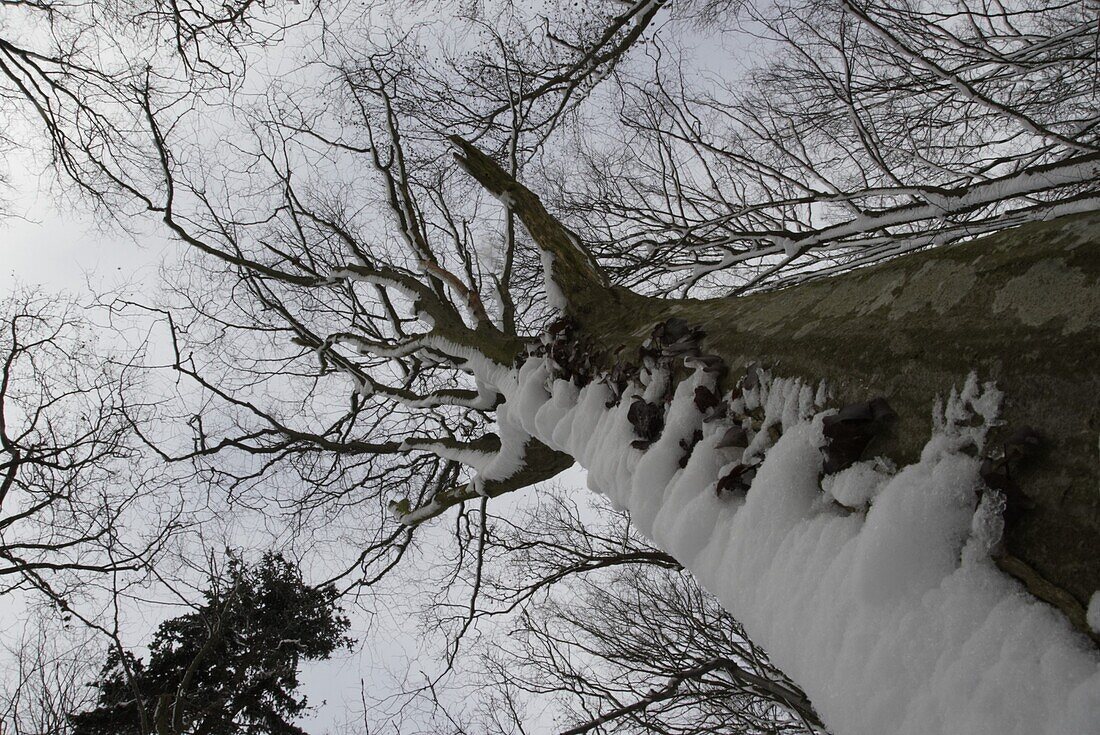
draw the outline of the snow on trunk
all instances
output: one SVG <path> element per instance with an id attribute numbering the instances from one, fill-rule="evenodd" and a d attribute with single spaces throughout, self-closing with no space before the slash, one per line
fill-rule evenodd
<path id="1" fill-rule="evenodd" d="M 612 405 L 610 388 L 598 381 L 581 388 L 551 377 L 543 358 L 530 358 L 518 372 L 495 371 L 489 378 L 508 400 L 500 432 L 518 431 L 572 456 L 588 470 L 589 486 L 628 512 L 640 530 L 684 564 L 807 693 L 828 727 L 838 735 L 887 733 L 995 735 L 1051 733 L 1079 735 L 1100 729 L 1100 655 L 1056 610 L 1034 599 L 993 564 L 988 551 L 999 538 L 1001 505 L 996 494 L 979 495 L 979 461 L 962 450 L 981 442 L 997 392 L 972 380 L 937 413 L 933 435 L 918 462 L 893 473 L 884 462 L 862 462 L 821 481 L 824 412 L 815 414 L 813 391 L 794 380 L 767 380 L 738 400 L 763 406 L 767 414 L 751 445 L 744 449 L 722 446 L 730 420 L 705 421 L 692 399 L 697 386 L 712 386 L 712 378 L 701 370 L 677 386 L 660 437 L 642 450 L 631 445 L 637 438 L 626 414 L 636 394 L 650 400 L 662 391 L 668 375 L 652 374 Z M 716 492 L 717 481 L 728 467 L 753 453 L 767 452 L 746 494 Z M 703 433 L 686 462 L 680 461 L 697 430 Z M 783 429 L 771 448 L 768 425 Z"/>

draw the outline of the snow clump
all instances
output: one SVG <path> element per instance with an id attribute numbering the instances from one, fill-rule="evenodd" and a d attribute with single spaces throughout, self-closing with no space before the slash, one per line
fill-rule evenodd
<path id="1" fill-rule="evenodd" d="M 973 449 L 982 447 L 1002 396 L 991 384 L 980 385 L 974 375 L 935 412 L 935 431 L 918 461 L 895 472 L 884 462 L 857 462 L 822 480 L 825 416 L 811 389 L 796 380 L 763 379 L 731 401 L 731 415 L 715 417 L 699 410 L 697 388 L 714 388 L 715 377 L 701 368 L 666 394 L 667 378 L 655 369 L 619 394 L 612 384 L 597 379 L 580 386 L 553 377 L 542 357 L 531 357 L 518 370 L 497 370 L 492 379 L 513 409 L 506 414 L 510 426 L 572 456 L 587 469 L 589 486 L 628 512 L 639 529 L 684 564 L 807 693 L 830 730 L 838 735 L 913 734 L 1080 735 L 1100 728 L 1100 656 L 1084 636 L 1073 630 L 1058 612 L 1028 595 L 1016 581 L 1000 572 L 989 556 L 999 540 L 1003 498 L 983 484 Z M 664 407 L 664 428 L 656 440 L 640 442 L 628 414 L 639 399 Z M 721 474 L 754 460 L 755 479 L 735 492 L 718 491 Z M 1097 594 L 1089 607 L 1089 623 L 1098 628 L 1100 605 Z M 764 409 L 763 419 L 736 413 Z"/>

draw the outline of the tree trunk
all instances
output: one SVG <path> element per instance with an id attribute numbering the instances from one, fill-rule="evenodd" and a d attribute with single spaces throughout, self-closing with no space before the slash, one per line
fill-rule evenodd
<path id="1" fill-rule="evenodd" d="M 1010 498 L 1001 568 L 1024 582 L 1032 593 L 1061 609 L 1078 628 L 1087 631 L 1085 612 L 1091 595 L 1100 588 L 1100 320 L 1100 213 L 1090 213 L 1034 224 L 957 245 L 938 248 L 846 274 L 768 293 L 718 300 L 649 301 L 644 309 L 634 302 L 627 311 L 597 309 L 576 316 L 586 334 L 599 344 L 638 344 L 657 322 L 675 315 L 705 330 L 704 350 L 724 357 L 727 365 L 741 367 L 756 362 L 770 366 L 779 375 L 826 381 L 837 406 L 883 395 L 900 417 L 886 438 L 869 448 L 904 463 L 915 460 L 929 435 L 931 406 L 973 371 L 1005 392 L 1001 426 L 993 436 L 993 447 L 1024 425 L 1035 429 L 1043 442 L 1038 456 L 1021 463 L 1013 477 L 1023 496 Z"/>
<path id="2" fill-rule="evenodd" d="M 648 337 L 654 325 L 675 316 L 704 329 L 703 351 L 720 356 L 731 369 L 725 380 L 731 385 L 751 362 L 770 366 L 776 375 L 826 381 L 834 406 L 884 396 L 899 416 L 890 433 L 868 450 L 906 463 L 915 459 L 930 435 L 932 405 L 975 371 L 981 381 L 993 381 L 1005 395 L 1001 424 L 987 446 L 995 451 L 1007 436 L 1028 425 L 1042 438 L 1039 454 L 1012 468 L 1012 480 L 1021 491 L 1009 493 L 1004 548 L 998 566 L 1022 581 L 1033 594 L 1061 609 L 1076 627 L 1089 633 L 1084 611 L 1100 580 L 1100 349 L 1100 212 L 1073 215 L 903 257 L 881 264 L 771 292 L 712 300 L 651 299 L 608 284 L 576 238 L 546 212 L 535 196 L 473 147 L 458 140 L 462 165 L 489 190 L 504 197 L 542 249 L 553 256 L 553 278 L 567 299 L 567 315 L 577 323 L 583 336 L 610 354 L 628 354 Z"/>

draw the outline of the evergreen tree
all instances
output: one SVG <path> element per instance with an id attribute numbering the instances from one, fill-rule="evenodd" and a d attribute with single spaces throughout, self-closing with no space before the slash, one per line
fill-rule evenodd
<path id="1" fill-rule="evenodd" d="M 308 707 L 306 698 L 297 696 L 299 661 L 327 659 L 334 650 L 351 642 L 344 634 L 349 624 L 337 603 L 338 593 L 332 584 L 313 588 L 303 581 L 297 566 L 276 553 L 266 553 L 258 564 L 250 566 L 237 557 L 231 557 L 225 574 L 214 580 L 198 610 L 161 623 L 153 639 L 148 664 L 128 652 L 110 651 L 95 687 L 100 691 L 96 708 L 71 716 L 76 735 L 167 734 L 237 735 L 242 734 L 298 735 L 305 732 L 291 722 Z"/>

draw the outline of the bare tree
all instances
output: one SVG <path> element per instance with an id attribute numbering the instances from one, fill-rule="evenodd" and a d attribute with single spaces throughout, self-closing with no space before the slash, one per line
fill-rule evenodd
<path id="1" fill-rule="evenodd" d="M 82 627 L 63 626 L 57 615 L 47 612 L 27 616 L 19 639 L 8 644 L 5 658 L 10 661 L 0 695 L 0 725 L 13 735 L 59 735 L 70 731 L 68 715 L 90 704 L 93 698 L 91 689 L 86 685 L 97 673 L 89 653 L 98 648 L 94 633 Z"/>
<path id="2" fill-rule="evenodd" d="M 701 54 L 685 51 L 675 36 L 648 46 L 642 72 L 617 74 L 613 100 L 619 111 L 598 134 L 581 139 L 575 161 L 562 174 L 556 200 L 590 242 L 599 243 L 629 286 L 658 283 L 663 291 L 686 294 L 737 293 L 790 284 L 1022 223 L 1096 208 L 1095 157 L 1097 153 L 1095 4 L 1087 2 L 993 4 L 961 0 L 947 4 L 850 0 L 826 3 L 786 1 L 752 5 L 721 27 L 766 60 L 719 82 L 690 68 Z"/>
<path id="3" fill-rule="evenodd" d="M 1001 564 L 1083 627 L 1086 598 L 1100 585 L 1100 570 L 1088 542 L 1060 546 L 1051 539 L 1093 539 L 1100 522 L 1092 428 L 1100 408 L 1080 405 L 1079 395 L 1097 388 L 1097 337 L 1083 326 L 1098 313 L 1095 223 L 1096 150 L 1095 17 L 1088 3 L 961 3 L 949 14 L 930 4 L 842 1 L 759 6 L 748 17 L 774 59 L 732 90 L 703 95 L 659 65 L 626 67 L 640 48 L 659 49 L 660 3 L 618 6 L 581 35 L 494 33 L 480 53 L 431 56 L 415 35 L 338 43 L 325 24 L 317 63 L 279 76 L 253 105 L 234 95 L 190 97 L 192 91 L 143 74 L 137 82 L 108 84 L 118 114 L 105 124 L 118 153 L 85 136 L 80 95 L 42 117 L 72 176 L 97 197 L 116 199 L 161 219 L 173 236 L 202 256 L 197 276 L 184 276 L 166 319 L 176 340 L 172 368 L 204 391 L 191 449 L 157 446 L 170 461 L 219 463 L 206 471 L 230 477 L 234 492 L 261 491 L 270 500 L 330 519 L 350 506 L 369 511 L 356 569 L 367 584 L 398 562 L 419 523 L 555 476 L 574 462 L 548 418 L 524 413 L 592 385 L 606 391 L 604 410 L 630 396 L 636 452 L 648 452 L 663 430 L 665 408 L 686 368 L 705 372 L 713 384 L 697 399 L 700 417 L 727 422 L 736 442 L 770 445 L 772 431 L 736 397 L 758 380 L 757 360 L 809 381 L 828 380 L 835 403 L 861 406 L 875 424 L 870 397 L 885 393 L 900 416 L 889 452 L 912 458 L 926 439 L 928 405 L 971 368 L 996 379 L 1009 396 L 1005 422 L 1036 425 L 1052 450 L 1025 479 L 1034 511 L 1011 514 Z M 557 168 L 560 186 L 540 186 L 553 136 L 580 135 L 594 124 L 611 137 Z M 220 103 L 247 123 L 212 141 L 202 127 Z M 1062 287 L 1072 296 L 1036 311 L 1033 302 L 1002 295 Z M 948 249 L 928 248 L 1038 219 L 1077 214 Z M 617 74 L 622 107 L 610 115 L 592 85 Z M 264 481 L 285 466 L 309 480 L 306 491 Z M 742 491 L 752 474 L 743 466 L 713 480 Z M 520 382 L 519 365 L 545 370 L 544 382 Z M 690 300 L 695 284 L 735 296 Z M 42 109 L 43 92 L 24 83 L 19 93 Z M 947 356 L 922 347 L 938 340 L 955 345 Z M 542 200 L 560 202 L 568 217 L 555 217 Z M 730 18 L 709 5 L 693 17 Z M 798 288 L 740 295 L 796 281 Z M 1003 359 L 1026 343 L 1027 360 Z M 1009 450 L 988 461 L 1003 471 Z M 1061 262 L 1053 276 L 1035 264 Z M 684 462 L 698 442 L 686 436 Z M 657 399 L 633 401 L 643 387 Z M 221 349 L 209 363 L 199 351 Z"/>
<path id="4" fill-rule="evenodd" d="M 76 0 L 13 0 L 0 7 L 0 111 L 7 121 L 5 137 L 9 147 L 40 151 L 44 143 L 54 168 L 62 172 L 61 185 L 74 186 L 84 200 L 97 204 L 100 213 L 121 223 L 129 206 L 126 197 L 117 197 L 110 175 L 88 161 L 87 154 L 140 168 L 152 150 L 133 134 L 142 125 L 141 108 L 133 102 L 153 86 L 168 99 L 184 104 L 240 86 L 249 50 L 275 44 L 316 11 L 314 4 L 283 4 L 262 0 L 131 3 L 126 0 L 87 3 Z M 40 137 L 30 135 L 36 127 L 46 134 Z"/>
<path id="5" fill-rule="evenodd" d="M 68 731 L 68 714 L 86 703 L 89 651 L 110 643 L 110 638 L 95 640 L 103 633 L 118 632 L 118 604 L 140 592 L 149 579 L 164 572 L 158 568 L 164 553 L 191 521 L 169 475 L 150 463 L 130 421 L 151 415 L 138 367 L 142 349 L 125 346 L 110 329 L 93 324 L 89 310 L 65 297 L 20 288 L 3 302 L 0 341 L 0 552 L 0 598 L 7 611 L 19 611 L 26 622 L 21 641 L 10 650 L 0 726 L 22 733 L 59 733 Z M 115 605 L 114 614 L 102 613 L 104 600 Z"/>

